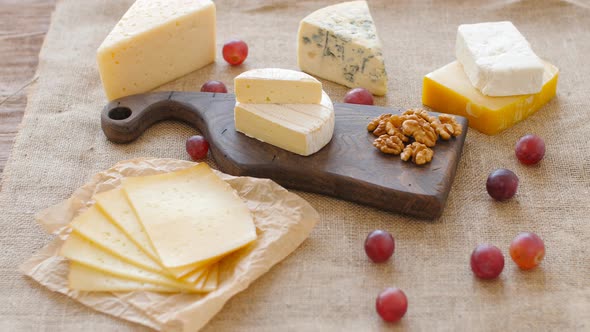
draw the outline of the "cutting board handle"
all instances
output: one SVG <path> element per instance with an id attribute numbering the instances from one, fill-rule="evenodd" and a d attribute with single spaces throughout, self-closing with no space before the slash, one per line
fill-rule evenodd
<path id="1" fill-rule="evenodd" d="M 108 139 L 116 143 L 128 143 L 138 138 L 147 129 L 155 123 L 166 120 L 176 120 L 185 122 L 202 132 L 205 136 L 209 136 L 208 123 L 213 123 L 210 118 L 214 118 L 217 110 L 232 106 L 236 98 L 231 94 L 180 92 L 159 92 L 154 93 L 130 96 L 115 100 L 106 105 L 101 115 L 101 126 Z"/>

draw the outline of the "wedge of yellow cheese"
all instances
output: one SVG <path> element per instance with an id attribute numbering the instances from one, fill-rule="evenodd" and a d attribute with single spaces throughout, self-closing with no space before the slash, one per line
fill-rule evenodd
<path id="1" fill-rule="evenodd" d="M 511 127 L 534 113 L 553 98 L 556 94 L 559 70 L 549 62 L 544 62 L 545 69 L 542 89 L 538 94 L 501 97 L 490 97 L 484 95 L 472 85 L 459 62 L 455 61 L 426 75 L 423 81 L 422 103 L 438 112 L 460 115 L 469 119 L 469 126 L 485 134 L 492 135 Z"/>
<path id="2" fill-rule="evenodd" d="M 131 205 L 148 236 L 152 245 L 165 268 L 170 269 L 189 266 L 219 258 L 245 246 L 256 239 L 256 230 L 251 213 L 246 205 L 231 186 L 219 178 L 206 164 L 202 163 L 180 171 L 144 177 L 129 178 L 123 179 L 123 188 Z"/>
<path id="3" fill-rule="evenodd" d="M 200 68 L 214 61 L 216 53 L 216 8 L 211 0 L 137 0 L 128 10 L 99 47 L 97 53 L 98 68 L 107 98 L 111 100 L 130 95 L 148 91 Z"/>

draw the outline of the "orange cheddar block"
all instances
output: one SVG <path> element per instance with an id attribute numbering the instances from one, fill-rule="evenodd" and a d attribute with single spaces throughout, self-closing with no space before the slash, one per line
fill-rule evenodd
<path id="1" fill-rule="evenodd" d="M 469 126 L 485 134 L 493 135 L 511 127 L 534 113 L 553 98 L 556 94 L 559 72 L 558 68 L 547 62 L 544 62 L 545 68 L 542 90 L 537 94 L 501 97 L 493 97 L 485 96 L 472 85 L 459 62 L 455 61 L 424 76 L 422 100 L 423 104 L 439 112 L 459 115 L 469 119 Z"/>

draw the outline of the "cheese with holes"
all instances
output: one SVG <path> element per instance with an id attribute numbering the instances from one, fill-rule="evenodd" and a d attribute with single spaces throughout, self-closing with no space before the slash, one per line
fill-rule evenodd
<path id="1" fill-rule="evenodd" d="M 247 71 L 237 76 L 234 80 L 235 92 L 237 101 L 243 103 L 268 104 L 268 103 L 285 104 L 319 104 L 322 97 L 322 84 L 315 78 L 305 73 L 292 70 L 276 68 L 266 68 L 262 69 L 256 69 Z"/>
<path id="2" fill-rule="evenodd" d="M 75 290 L 84 291 L 113 292 L 122 292 L 142 290 L 145 291 L 151 291 L 167 293 L 178 292 L 183 290 L 177 288 L 123 278 L 90 268 L 75 262 L 71 262 L 68 278 L 68 287 Z"/>
<path id="3" fill-rule="evenodd" d="M 543 87 L 545 67 L 541 59 L 534 53 L 526 39 L 511 22 L 493 22 L 473 24 L 465 24 L 458 27 L 456 43 L 456 58 L 462 64 L 466 74 L 473 86 L 477 88 L 483 94 L 489 96 L 508 96 L 539 93 Z"/>
<path id="4" fill-rule="evenodd" d="M 123 188 L 131 205 L 136 213 L 163 265 L 167 268 L 174 268 L 186 266 L 220 257 L 243 247 L 256 239 L 256 230 L 251 213 L 246 205 L 231 186 L 221 179 L 205 164 L 200 164 L 180 171 L 156 175 L 123 179 Z"/>
<path id="5" fill-rule="evenodd" d="M 92 206 L 75 218 L 70 225 L 76 232 L 76 233 L 93 242 L 104 250 L 130 263 L 151 271 L 161 271 L 162 267 L 155 261 L 151 258 L 129 239 L 119 228 L 112 224 L 108 218 L 95 206 Z"/>
<path id="6" fill-rule="evenodd" d="M 137 256 L 143 256 L 137 253 L 133 245 L 134 244 L 153 260 L 160 263 L 159 258 L 153 249 L 148 237 L 143 227 L 137 218 L 125 195 L 121 189 L 116 189 L 101 193 L 95 195 L 96 205 L 105 215 L 115 225 L 119 228 L 119 232 L 111 229 L 107 238 L 103 238 L 99 233 L 92 236 L 85 236 L 100 244 L 115 254 L 125 258 L 130 255 L 132 256 L 131 262 L 137 262 Z M 190 266 L 166 270 L 175 277 L 180 278 L 201 269 L 205 264 L 200 263 Z M 115 236 L 119 239 L 113 246 L 104 244 L 109 238 Z M 122 231 L 133 244 L 120 238 Z M 105 221 L 94 226 L 95 229 Z M 145 261 L 145 256 L 142 260 Z"/>
<path id="7" fill-rule="evenodd" d="M 201 289 L 190 283 L 181 281 L 166 275 L 144 269 L 129 263 L 101 249 L 92 242 L 85 239 L 73 232 L 64 243 L 60 251 L 60 254 L 72 261 L 97 270 L 102 271 L 108 274 L 128 279 L 182 289 L 189 291 L 201 291 Z"/>
<path id="8" fill-rule="evenodd" d="M 455 61 L 426 75 L 423 81 L 423 89 L 422 100 L 423 104 L 430 107 L 438 112 L 460 115 L 469 119 L 469 126 L 485 134 L 492 135 L 504 130 L 525 119 L 538 110 L 556 95 L 559 70 L 549 62 L 544 62 L 543 86 L 540 92 L 536 94 L 504 97 L 490 97 L 484 95 L 472 85 L 459 62 Z"/>
<path id="9" fill-rule="evenodd" d="M 300 155 L 307 156 L 317 152 L 330 142 L 333 135 L 335 119 L 333 105 L 328 95 L 324 91 L 321 104 L 250 104 L 236 103 L 234 113 L 236 130 L 248 136 Z"/>
<path id="10" fill-rule="evenodd" d="M 387 91 L 387 78 L 382 51 L 382 45 L 377 33 L 375 24 L 365 1 L 352 1 L 329 6 L 318 10 L 305 17 L 300 23 L 297 40 L 297 58 L 300 69 L 305 72 L 349 87 L 362 87 L 377 95 L 385 95 Z"/>
<path id="11" fill-rule="evenodd" d="M 107 98 L 111 100 L 130 95 L 146 92 L 213 62 L 216 54 L 216 8 L 211 0 L 137 0 L 128 10 L 99 47 L 97 53 L 98 68 Z"/>

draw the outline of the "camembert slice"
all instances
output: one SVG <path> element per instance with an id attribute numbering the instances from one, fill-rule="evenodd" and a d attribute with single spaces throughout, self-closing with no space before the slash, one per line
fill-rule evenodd
<path id="1" fill-rule="evenodd" d="M 203 163 L 180 171 L 150 176 L 123 179 L 123 188 L 163 265 L 167 268 L 183 267 L 220 257 L 243 247 L 256 239 L 256 230 L 250 210 L 231 186 L 219 178 L 206 164 Z"/>
<path id="2" fill-rule="evenodd" d="M 106 38 L 97 51 L 97 56 L 99 71 L 107 97 L 110 100 L 134 94 L 146 92 L 213 62 L 216 54 L 216 11 L 214 3 L 209 0 L 137 0 L 124 15 Z"/>
<path id="3" fill-rule="evenodd" d="M 256 139 L 300 155 L 307 156 L 313 154 L 328 144 L 333 135 L 335 121 L 333 105 L 328 95 L 324 91 L 321 104 L 250 104 L 236 103 L 234 113 L 236 130 Z"/>
<path id="4" fill-rule="evenodd" d="M 236 100 L 241 103 L 268 104 L 272 103 L 277 104 L 319 104 L 322 97 L 322 84 L 315 78 L 305 73 L 292 70 L 276 68 L 265 68 L 263 69 L 255 69 L 247 71 L 237 76 L 234 80 Z"/>
<path id="5" fill-rule="evenodd" d="M 304 18 L 300 23 L 298 35 L 298 49 L 297 54 L 299 67 L 305 72 L 350 87 L 362 87 L 379 96 L 387 94 L 387 78 L 382 51 L 382 44 L 377 34 L 377 30 L 367 4 L 365 1 L 351 1 L 329 6 L 318 10 Z"/>

